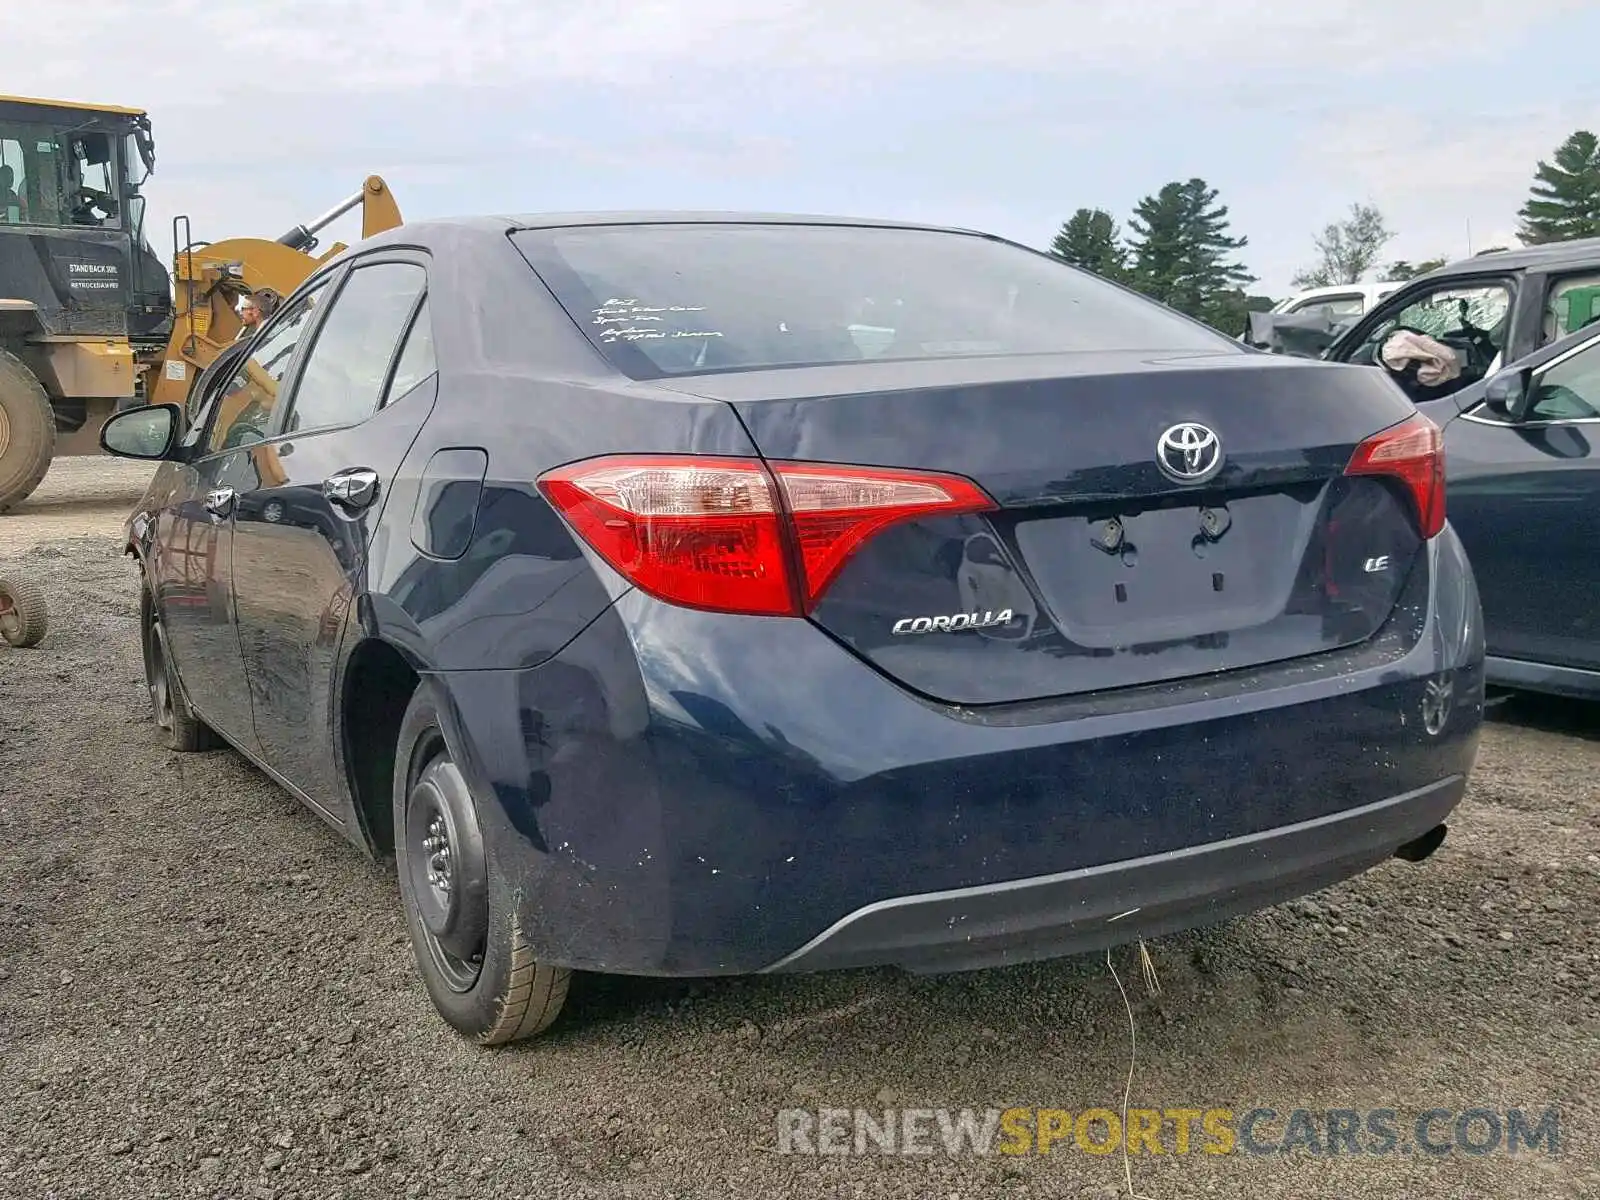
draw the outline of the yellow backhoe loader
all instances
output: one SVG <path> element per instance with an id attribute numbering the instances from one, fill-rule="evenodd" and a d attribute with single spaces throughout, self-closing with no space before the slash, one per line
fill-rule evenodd
<path id="1" fill-rule="evenodd" d="M 145 238 L 143 187 L 154 171 L 155 151 L 149 116 L 140 109 L 0 96 L 0 513 L 30 495 L 55 457 L 99 453 L 99 428 L 118 409 L 142 403 L 185 403 L 195 378 L 237 337 L 241 324 L 234 308 L 242 295 L 267 287 L 287 296 L 319 263 L 347 248 L 339 242 L 316 255 L 318 232 L 360 206 L 363 239 L 401 224 L 401 215 L 383 179 L 372 175 L 354 196 L 275 240 L 242 238 L 196 243 L 186 216 L 173 221 L 175 258 L 170 275 Z"/>

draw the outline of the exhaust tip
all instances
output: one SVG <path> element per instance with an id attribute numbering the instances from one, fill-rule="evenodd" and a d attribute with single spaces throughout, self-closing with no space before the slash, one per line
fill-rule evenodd
<path id="1" fill-rule="evenodd" d="M 1401 845 L 1394 852 L 1394 857 L 1413 863 L 1420 863 L 1432 855 L 1445 840 L 1448 829 L 1447 824 L 1441 823 L 1415 839 Z"/>

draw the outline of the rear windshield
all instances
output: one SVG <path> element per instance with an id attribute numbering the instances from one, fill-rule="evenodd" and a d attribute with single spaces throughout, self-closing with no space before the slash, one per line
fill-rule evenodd
<path id="1" fill-rule="evenodd" d="M 618 370 L 639 379 L 707 372 L 896 359 L 927 359 L 1113 350 L 1238 352 L 1234 343 L 1168 310 L 1051 258 L 982 236 L 880 227 L 758 224 L 608 225 L 519 231 L 513 239 L 574 320 Z"/>

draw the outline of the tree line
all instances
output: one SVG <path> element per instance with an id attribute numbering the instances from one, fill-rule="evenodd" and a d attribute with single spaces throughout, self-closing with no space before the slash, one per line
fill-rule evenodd
<path id="1" fill-rule="evenodd" d="M 1249 239 L 1231 233 L 1228 207 L 1220 202 L 1218 190 L 1199 178 L 1171 182 L 1136 203 L 1125 232 L 1111 213 L 1099 208 L 1079 208 L 1059 229 L 1049 249 L 1059 258 L 1129 286 L 1232 335 L 1243 328 L 1249 312 L 1271 308 L 1274 299 L 1247 290 L 1256 280 L 1238 258 Z M 1519 211 L 1519 237 L 1525 246 L 1600 236 L 1600 138 L 1581 129 L 1564 140 L 1550 160 L 1539 160 L 1528 200 Z M 1416 262 L 1394 260 L 1382 265 L 1382 252 L 1395 235 L 1376 206 L 1354 203 L 1344 219 L 1330 223 L 1313 240 L 1316 259 L 1291 280 L 1296 288 L 1355 283 L 1371 278 L 1403 281 L 1445 265 L 1445 257 Z"/>

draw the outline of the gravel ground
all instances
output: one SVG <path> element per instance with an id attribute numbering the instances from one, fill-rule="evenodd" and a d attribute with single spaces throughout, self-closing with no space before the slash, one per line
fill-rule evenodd
<path id="1" fill-rule="evenodd" d="M 113 539 L 149 472 L 98 459 L 60 462 L 32 501 L 0 522 L 0 569 L 38 580 L 51 602 L 52 633 L 36 651 L 0 651 L 0 1197 L 685 1197 L 716 1196 L 1069 1197 L 1125 1195 L 1122 1160 L 1060 1146 L 1049 1157 L 796 1157 L 774 1153 L 776 1110 L 819 1106 L 1120 1108 L 1129 1066 L 1129 1018 L 1103 959 L 1082 959 L 934 980 L 877 972 L 697 984 L 582 978 L 552 1035 L 528 1048 L 484 1052 L 464 1044 L 435 1018 L 411 967 L 391 871 L 366 862 L 232 752 L 179 757 L 162 750 L 149 720 L 136 647 L 136 575 Z M 1133 954 L 1117 956 L 1139 1033 L 1133 1104 L 1156 1107 L 1397 1108 L 1404 1116 L 1430 1107 L 1561 1108 L 1562 1154 L 1134 1157 L 1133 1186 L 1142 1197 L 1600 1197 L 1596 1086 L 1600 1070 L 1600 713 L 1592 707 L 1520 699 L 1496 711 L 1471 792 L 1441 852 L 1423 866 L 1393 863 L 1327 892 L 1206 933 L 1151 944 L 1163 992 L 1147 995 Z"/>

